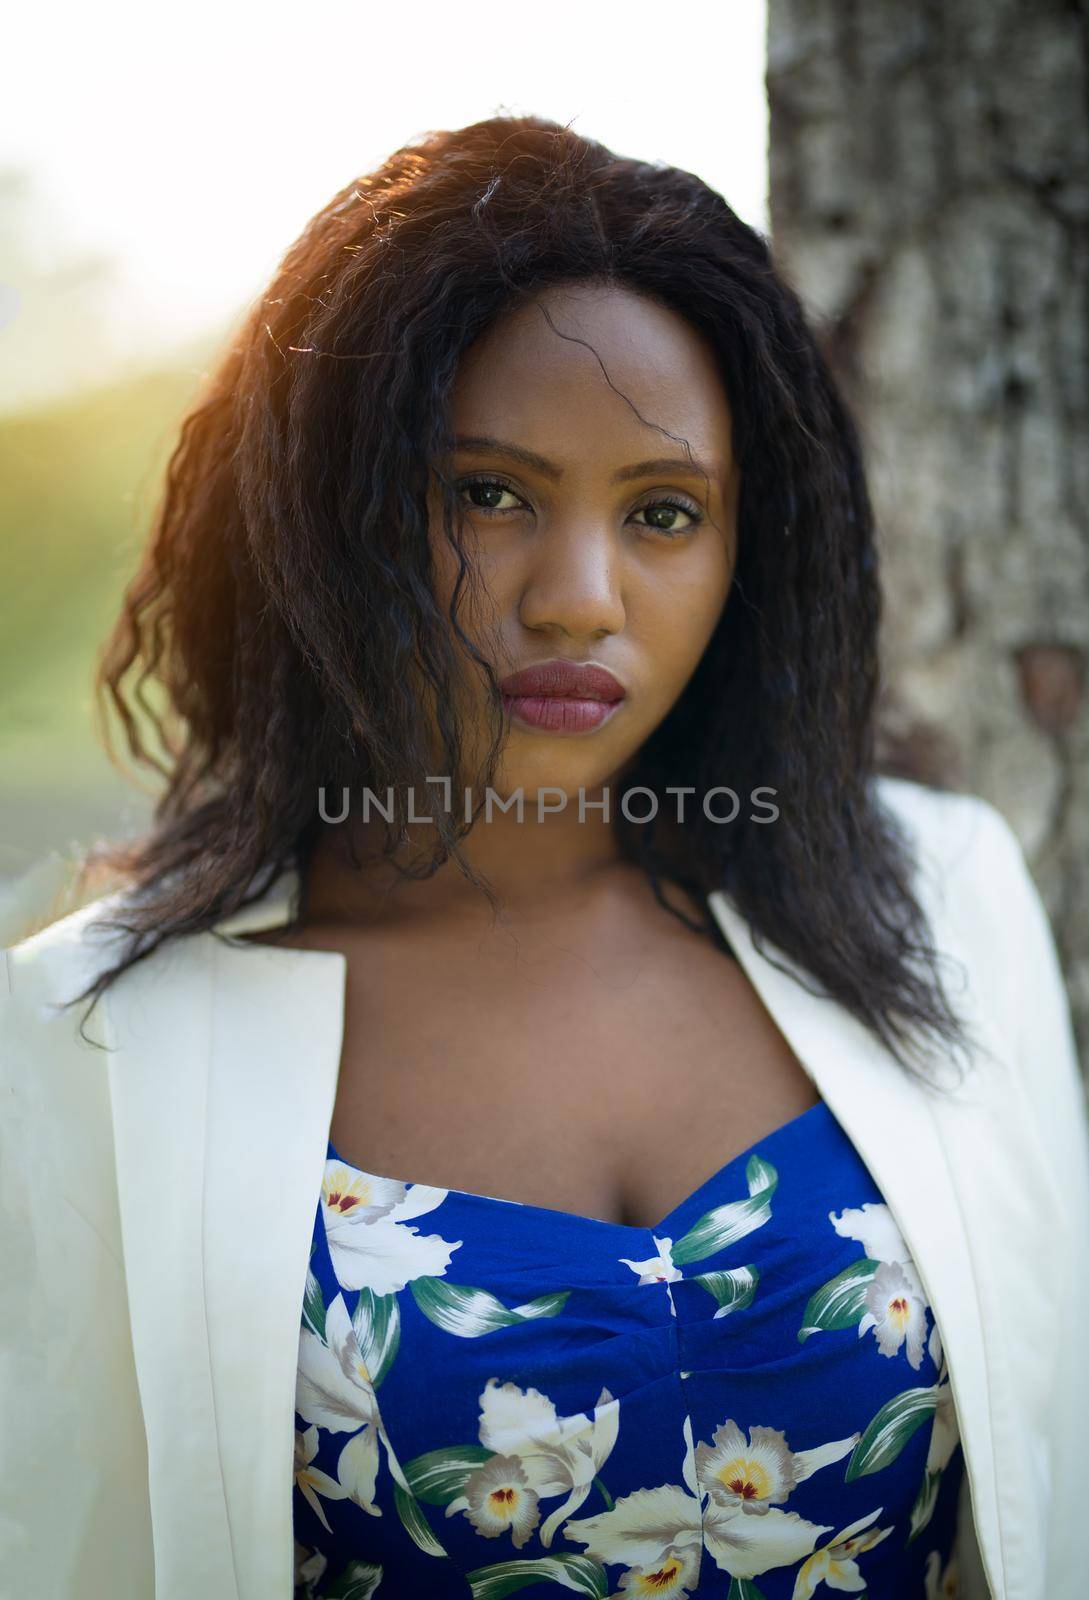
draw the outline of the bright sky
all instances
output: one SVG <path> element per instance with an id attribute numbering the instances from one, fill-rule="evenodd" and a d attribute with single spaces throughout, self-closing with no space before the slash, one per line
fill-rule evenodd
<path id="1" fill-rule="evenodd" d="M 28 171 L 31 193 L 19 212 L 33 266 L 0 261 L 0 408 L 106 376 L 119 365 L 134 366 L 235 316 L 263 287 L 280 257 L 310 217 L 351 177 L 371 169 L 396 147 L 429 128 L 456 127 L 500 111 L 548 115 L 627 154 L 689 168 L 719 190 L 746 221 L 767 230 L 763 0 L 690 0 L 672 7 L 647 0 L 553 0 L 535 7 L 507 0 L 386 4 L 317 0 L 312 5 L 196 0 L 170 9 L 132 0 L 101 0 L 93 5 L 21 6 L 5 27 L 9 66 L 0 111 L 0 168 Z M 87 261 L 106 257 L 114 264 L 110 275 L 87 274 Z"/>

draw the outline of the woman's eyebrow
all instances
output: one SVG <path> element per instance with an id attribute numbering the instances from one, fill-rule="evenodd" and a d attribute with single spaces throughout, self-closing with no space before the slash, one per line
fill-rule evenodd
<path id="1" fill-rule="evenodd" d="M 563 477 L 563 469 L 539 454 L 523 447 L 486 435 L 459 435 L 451 440 L 451 449 L 488 451 L 505 456 L 535 469 L 544 476 L 556 481 Z M 715 477 L 712 468 L 695 458 L 673 457 L 658 457 L 635 463 L 620 469 L 613 475 L 613 481 L 618 482 L 665 472 L 680 472 L 705 480 Z"/>

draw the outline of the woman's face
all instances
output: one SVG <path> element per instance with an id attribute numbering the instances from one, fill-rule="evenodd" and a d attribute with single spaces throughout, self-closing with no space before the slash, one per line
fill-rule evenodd
<path id="1" fill-rule="evenodd" d="M 499 677 L 555 661 L 603 666 L 624 692 L 618 703 L 577 706 L 543 703 L 539 695 L 504 696 L 507 733 L 494 787 L 505 798 L 520 789 L 530 801 L 541 786 L 559 788 L 572 799 L 613 779 L 667 715 L 693 673 L 720 618 L 730 587 L 735 559 L 738 477 L 731 451 L 731 413 L 710 348 L 680 316 L 629 290 L 583 284 L 553 287 L 501 319 L 465 354 L 451 405 L 454 450 L 444 465 L 464 510 L 466 556 L 479 575 L 484 601 L 471 605 L 463 587 L 459 620 Z M 431 535 L 440 604 L 449 605 L 458 561 L 442 533 L 441 500 L 433 484 Z M 466 664 L 470 771 L 486 752 L 486 685 Z"/>

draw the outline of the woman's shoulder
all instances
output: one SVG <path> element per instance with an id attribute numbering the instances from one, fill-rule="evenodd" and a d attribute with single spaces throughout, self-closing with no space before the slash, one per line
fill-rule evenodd
<path id="1" fill-rule="evenodd" d="M 100 976 L 115 969 L 131 953 L 135 932 L 131 887 L 125 883 L 106 892 L 84 892 L 82 899 L 72 879 L 58 883 L 56 875 L 32 870 L 0 900 L 0 997 L 24 1002 L 41 1012 L 89 989 Z M 153 944 L 118 977 L 117 985 L 127 991 L 184 969 L 187 960 L 200 959 L 207 946 L 207 935 L 199 932 L 177 935 Z M 230 918 L 215 925 L 216 931 L 234 926 Z"/>
<path id="2" fill-rule="evenodd" d="M 0 954 L 0 1000 L 28 1008 L 43 1017 L 91 984 L 100 972 L 113 965 L 120 955 L 126 930 L 115 920 L 122 912 L 122 895 L 119 891 L 98 897 L 30 931 L 19 931 L 35 920 L 35 909 L 26 900 L 6 912 L 10 941 Z"/>
<path id="3" fill-rule="evenodd" d="M 17 996 L 37 1008 L 84 991 L 101 974 L 119 965 L 131 946 L 129 891 L 123 886 L 95 896 L 65 911 L 59 904 L 74 893 L 70 885 L 58 884 L 56 873 L 34 869 L 0 898 L 0 1002 Z M 257 898 L 203 930 L 173 936 L 154 945 L 117 979 L 128 990 L 154 980 L 183 975 L 190 963 L 205 960 L 213 936 L 236 936 L 283 922 L 297 892 L 298 877 L 292 869 L 281 871 Z"/>
<path id="4" fill-rule="evenodd" d="M 50 1070 L 86 1072 L 94 1060 L 104 1063 L 113 1044 L 113 1021 L 118 994 L 141 995 L 151 979 L 166 977 L 177 968 L 178 946 L 192 947 L 191 937 L 156 947 L 125 970 L 96 996 L 96 985 L 103 976 L 121 967 L 131 948 L 130 903 L 124 888 L 115 888 L 58 913 L 58 897 L 36 894 L 31 890 L 8 898 L 0 909 L 0 936 L 8 941 L 0 951 L 0 1061 L 7 1081 L 22 1069 L 37 1078 Z M 71 906 L 72 887 L 68 886 L 59 897 Z"/>
<path id="5" fill-rule="evenodd" d="M 1038 1124 L 1051 1165 L 1089 1201 L 1089 1137 L 1084 1086 L 1065 977 L 1050 917 L 1017 834 L 997 808 L 980 797 L 932 791 L 898 780 L 883 780 L 883 797 L 911 829 L 926 887 L 924 898 L 939 952 L 954 961 L 954 988 L 983 1026 L 1008 1074 L 1003 1080 L 1024 1114 Z"/>
<path id="6" fill-rule="evenodd" d="M 915 888 L 956 1004 L 974 1018 L 1054 1132 L 1066 1121 L 1063 1137 L 1082 1138 L 1084 1096 L 1067 986 L 1049 913 L 1018 835 L 999 809 L 978 795 L 933 790 L 899 779 L 880 779 L 880 799 L 903 825 L 916 859 Z"/>
<path id="7" fill-rule="evenodd" d="M 95 923 L 112 908 L 112 896 L 103 896 L 20 938 L 0 952 L 0 1069 L 5 1113 L 0 1118 L 0 1168 L 5 1174 L 4 1204 L 0 1208 L 0 1254 L 13 1261 L 31 1235 L 42 1260 L 33 1266 L 33 1287 L 44 1291 L 47 1266 L 51 1281 L 82 1281 L 91 1263 L 102 1270 L 94 1293 L 107 1295 L 110 1270 L 123 1259 L 114 1178 L 113 1137 L 108 1070 L 112 1041 L 106 1008 L 77 998 L 93 979 L 101 963 L 113 964 L 117 932 L 96 928 Z M 35 1197 L 47 1172 L 57 1204 L 48 1222 L 35 1214 Z"/>
<path id="8" fill-rule="evenodd" d="M 1023 854 L 1017 835 L 999 809 L 981 796 L 974 793 L 935 788 L 905 778 L 879 774 L 873 786 L 880 805 L 902 826 L 919 857 L 921 870 L 970 871 L 997 864 L 1007 870 L 1023 862 Z"/>
<path id="9" fill-rule="evenodd" d="M 915 890 L 939 941 L 983 952 L 991 960 L 1001 952 L 1015 960 L 1020 936 L 1017 929 L 1026 928 L 1035 939 L 1046 931 L 1047 915 L 1021 840 L 999 808 L 974 793 L 935 789 L 899 777 L 879 776 L 875 790 L 881 806 L 898 824 L 911 852 L 915 870 Z"/>

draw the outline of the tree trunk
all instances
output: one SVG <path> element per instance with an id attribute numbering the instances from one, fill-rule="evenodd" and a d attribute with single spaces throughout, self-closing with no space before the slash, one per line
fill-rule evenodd
<path id="1" fill-rule="evenodd" d="M 1087 398 L 1089 389 L 1089 21 L 1084 0 L 944 0 L 767 0 L 771 231 L 776 253 L 813 317 L 862 427 L 878 524 L 885 586 L 883 766 L 908 776 L 931 777 L 992 800 L 1020 837 L 1052 918 L 1084 1059 L 1089 1041 L 1089 718 L 1086 714 L 1089 598 Z"/>

